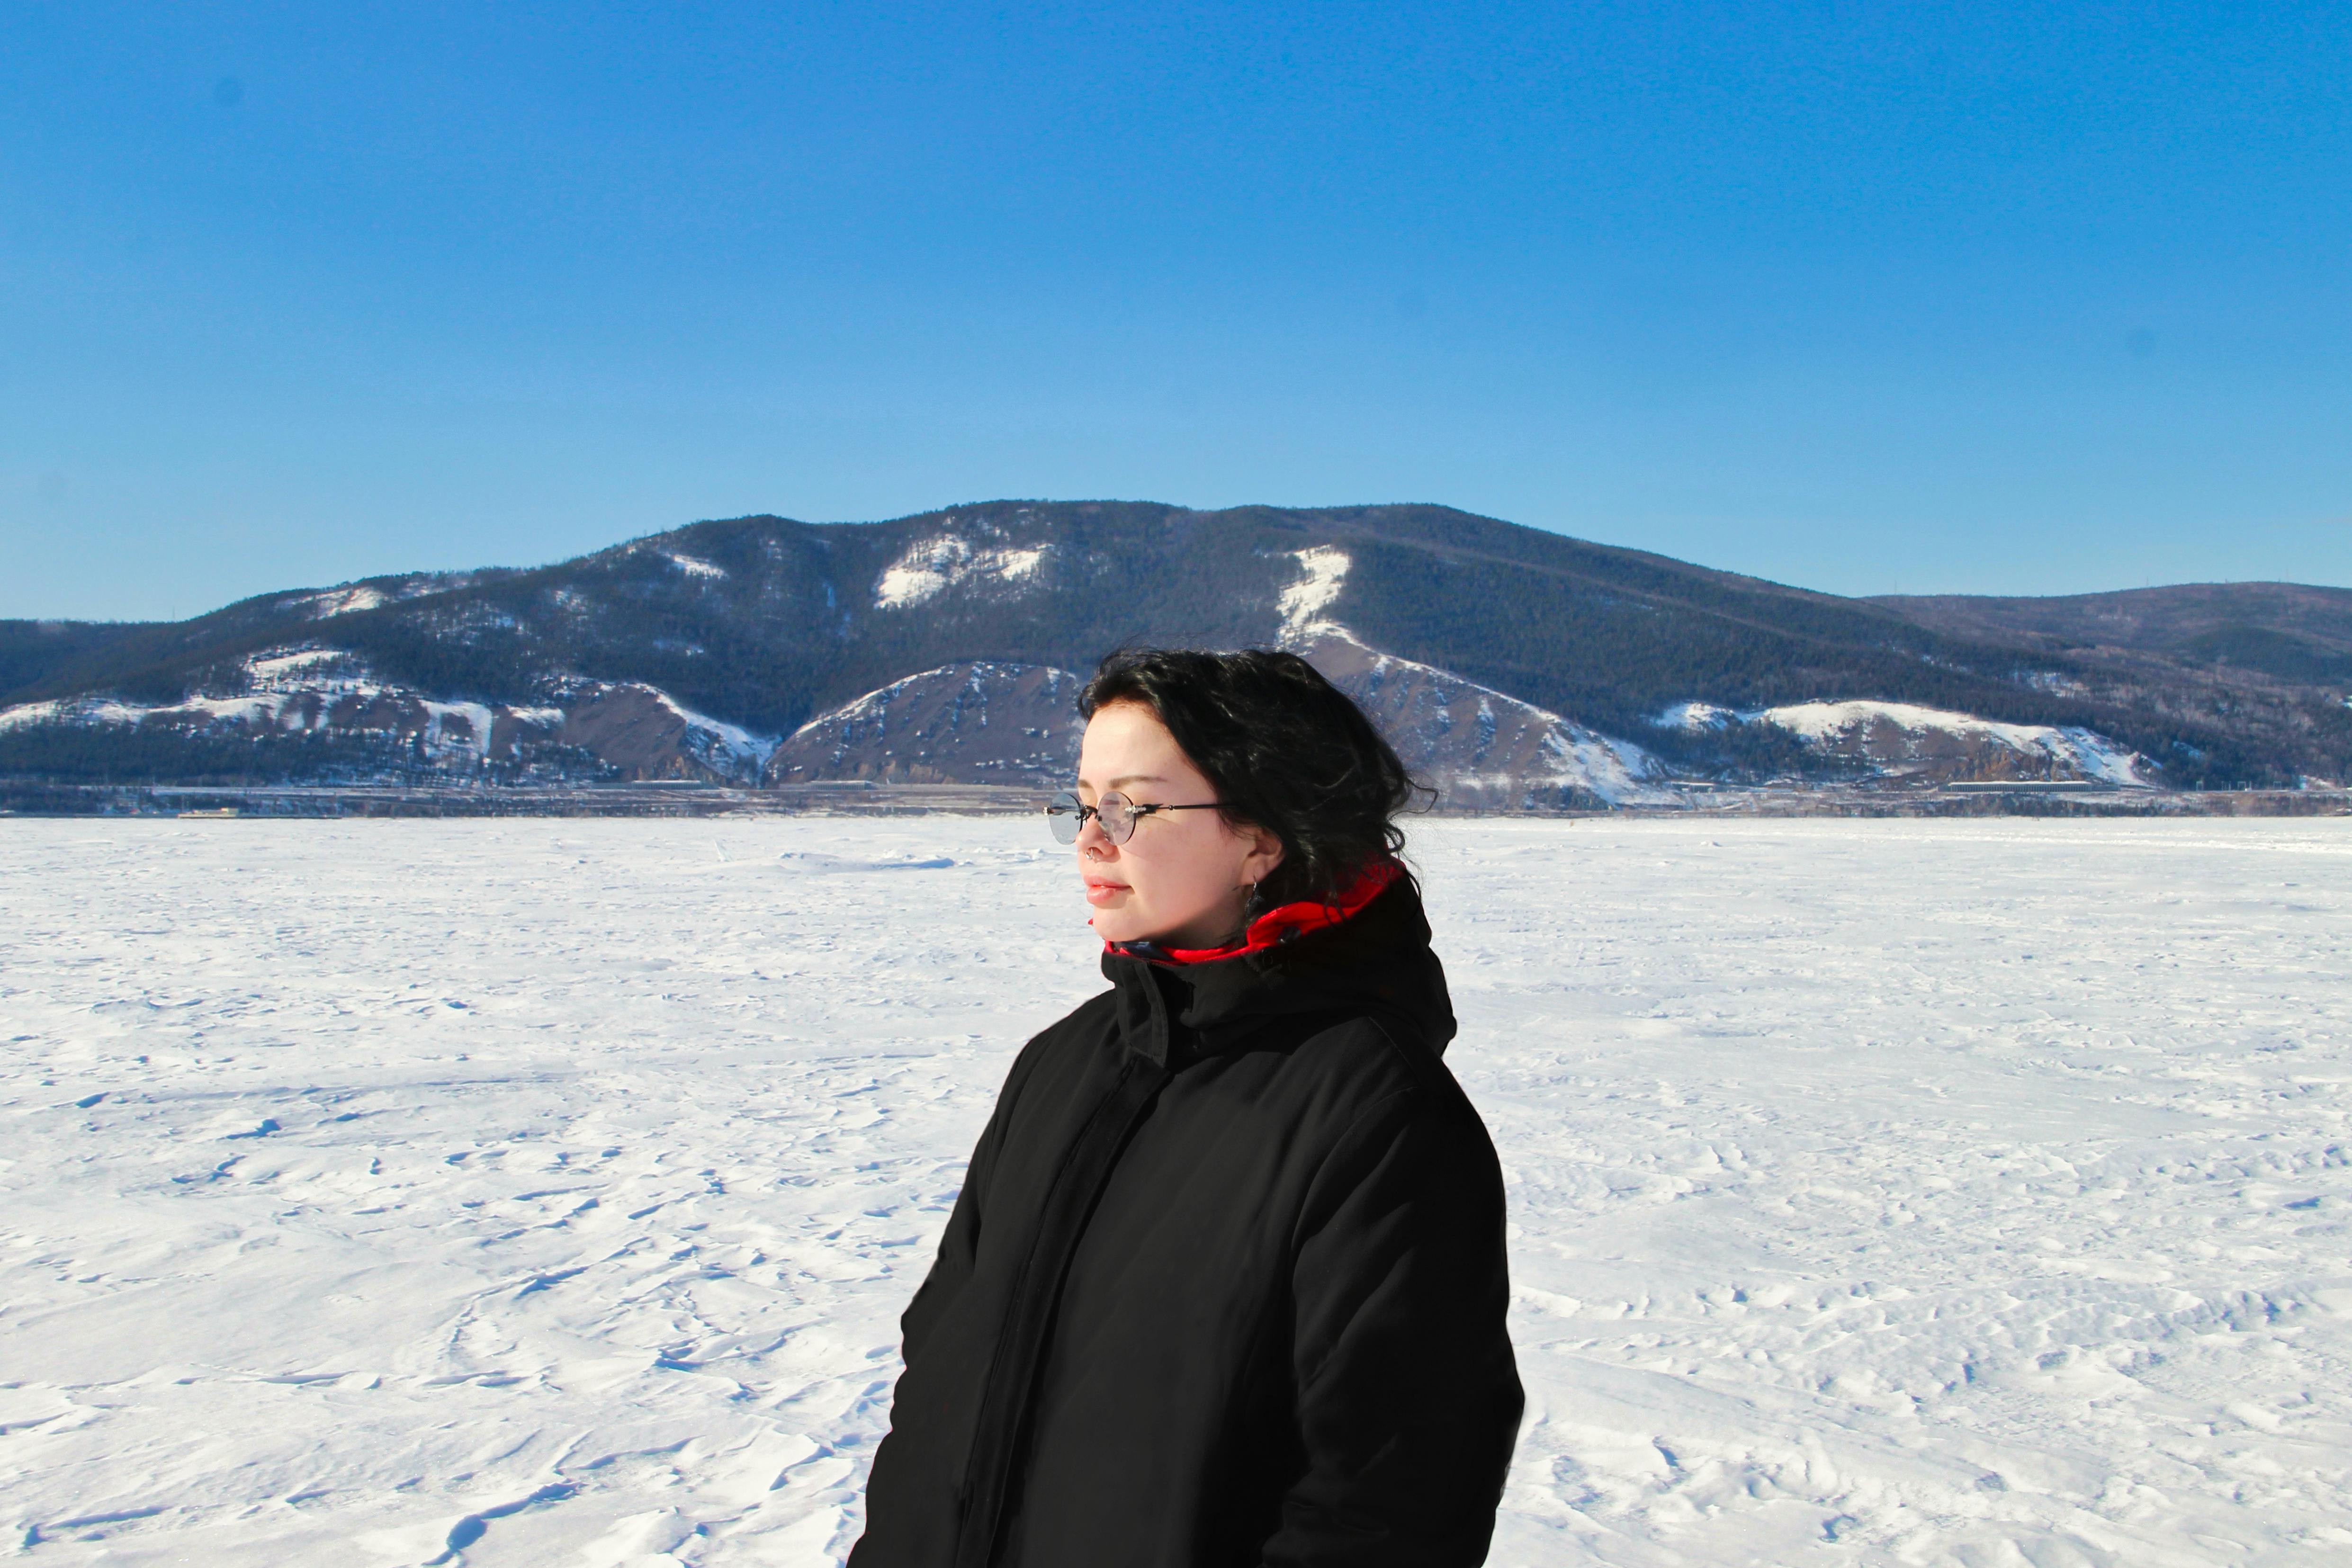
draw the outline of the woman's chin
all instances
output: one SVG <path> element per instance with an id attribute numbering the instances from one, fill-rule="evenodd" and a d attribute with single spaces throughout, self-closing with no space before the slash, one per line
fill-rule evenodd
<path id="1" fill-rule="evenodd" d="M 1124 899 L 1109 907 L 1097 907 L 1089 922 L 1097 935 L 1107 941 L 1119 944 L 1150 942 L 1171 946 L 1182 946 L 1188 944 L 1172 939 L 1171 929 L 1183 925 L 1137 908 L 1130 900 Z"/>

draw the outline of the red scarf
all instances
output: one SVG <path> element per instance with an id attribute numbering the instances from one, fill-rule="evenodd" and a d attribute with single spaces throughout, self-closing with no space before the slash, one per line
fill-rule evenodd
<path id="1" fill-rule="evenodd" d="M 1275 908 L 1251 920 L 1240 940 L 1218 947 L 1203 949 L 1172 949 L 1147 942 L 1125 944 L 1106 943 L 1106 950 L 1179 965 L 1217 961 L 1266 951 L 1308 932 L 1337 925 L 1354 915 L 1404 874 L 1402 866 L 1393 860 L 1384 858 L 1370 864 L 1331 900 L 1301 900 Z"/>

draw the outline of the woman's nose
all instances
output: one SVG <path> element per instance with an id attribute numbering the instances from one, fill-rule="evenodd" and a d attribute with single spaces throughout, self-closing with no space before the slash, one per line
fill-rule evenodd
<path id="1" fill-rule="evenodd" d="M 1076 843 L 1082 852 L 1090 852 L 1099 856 L 1117 848 L 1103 829 L 1098 817 L 1090 813 L 1083 822 Z"/>

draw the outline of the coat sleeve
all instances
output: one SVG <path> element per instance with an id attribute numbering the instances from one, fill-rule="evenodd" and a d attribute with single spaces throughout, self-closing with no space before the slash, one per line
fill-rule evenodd
<path id="1" fill-rule="evenodd" d="M 910 1365 L 917 1358 L 923 1340 L 970 1280 L 976 1260 L 984 1211 L 988 1176 L 1002 1145 L 1018 1092 L 1039 1047 L 1041 1038 L 1031 1041 L 1017 1057 L 972 1153 L 930 1270 L 900 1320 L 902 1362 Z"/>
<path id="2" fill-rule="evenodd" d="M 1293 1363 L 1305 1471 L 1285 1498 L 1279 1531 L 1262 1548 L 1266 1568 L 1466 1568 L 1485 1562 L 1523 1403 L 1506 1322 L 1508 1300 L 1502 1180 L 1493 1148 L 1467 1102 L 1422 1087 L 1368 1109 L 1323 1165 L 1303 1207 L 1293 1269 Z"/>

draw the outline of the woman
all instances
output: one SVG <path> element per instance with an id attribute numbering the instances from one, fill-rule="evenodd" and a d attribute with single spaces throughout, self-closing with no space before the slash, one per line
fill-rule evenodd
<path id="1" fill-rule="evenodd" d="M 1394 819 L 1413 789 L 1399 759 L 1350 702 L 1295 654 L 1159 652 L 1111 657 L 1086 690 L 1078 788 L 1048 808 L 1057 838 L 1074 843 L 1111 988 L 1028 1042 L 976 1147 L 932 1270 L 902 1319 L 905 1368 L 867 1488 L 867 1527 L 852 1568 L 1181 1568 L 1208 1564 L 1466 1566 L 1483 1562 L 1522 1403 L 1507 1329 L 1503 1194 L 1496 1159 L 1480 1121 L 1438 1058 L 1455 1025 Z"/>

